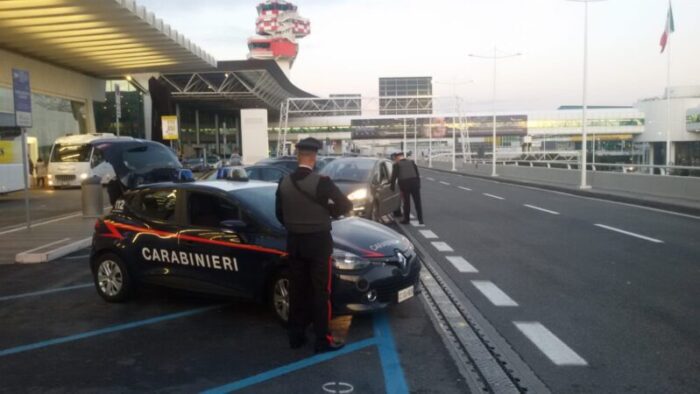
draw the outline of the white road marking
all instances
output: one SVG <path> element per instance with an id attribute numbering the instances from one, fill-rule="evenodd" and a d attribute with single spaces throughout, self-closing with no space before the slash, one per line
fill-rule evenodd
<path id="1" fill-rule="evenodd" d="M 450 186 L 450 183 L 444 181 L 440 181 L 441 184 L 448 186 Z"/>
<path id="2" fill-rule="evenodd" d="M 438 251 L 443 252 L 452 252 L 454 251 L 447 243 L 443 242 L 432 242 L 432 244 Z"/>
<path id="3" fill-rule="evenodd" d="M 35 251 L 38 250 L 64 242 L 70 240 L 70 238 L 66 238 L 46 244 L 32 249 L 21 252 L 19 253 L 27 253 L 27 254 Z"/>
<path id="4" fill-rule="evenodd" d="M 464 273 L 476 273 L 479 271 L 461 256 L 446 256 L 446 258 L 459 272 Z"/>
<path id="5" fill-rule="evenodd" d="M 494 183 L 513 187 L 522 188 L 548 193 L 556 194 L 575 198 L 591 200 L 606 203 L 625 206 L 635 208 L 667 214 L 698 220 L 700 220 L 700 216 L 682 213 L 656 208 L 610 200 L 604 198 L 588 196 L 584 196 L 562 191 L 557 191 L 535 186 L 528 186 L 515 184 L 487 179 L 480 178 L 479 181 Z M 456 172 L 452 175 L 464 177 L 468 177 L 474 179 L 474 177 L 466 173 Z M 442 171 L 432 170 L 424 167 L 424 170 L 436 173 L 443 173 Z"/>
<path id="6" fill-rule="evenodd" d="M 413 227 L 422 227 L 426 226 L 424 224 L 420 224 L 418 220 L 411 220 L 410 223 Z"/>
<path id="7" fill-rule="evenodd" d="M 601 224 L 595 224 L 595 226 L 609 230 L 638 238 L 646 240 L 651 242 L 658 243 L 664 243 L 664 241 L 657 239 L 649 237 L 635 233 L 627 231 L 617 228 Z"/>
<path id="8" fill-rule="evenodd" d="M 543 208 L 528 204 L 524 204 L 524 206 L 529 208 L 552 214 L 555 215 L 559 215 L 559 212 L 554 211 Z"/>
<path id="9" fill-rule="evenodd" d="M 76 217 L 81 216 L 82 212 L 77 213 L 52 219 L 31 224 L 32 228 L 60 221 Z M 0 235 L 3 235 L 19 231 L 27 229 L 25 225 L 18 227 L 7 230 L 0 232 Z"/>
<path id="10" fill-rule="evenodd" d="M 424 238 L 429 239 L 437 239 L 438 237 L 433 231 L 429 230 L 419 230 L 419 231 Z"/>
<path id="11" fill-rule="evenodd" d="M 459 188 L 466 191 L 472 191 L 472 189 L 466 187 L 460 186 L 457 187 Z"/>
<path id="12" fill-rule="evenodd" d="M 517 328 L 543 353 L 555 364 L 559 366 L 586 366 L 587 362 L 573 350 L 562 341 L 555 335 L 539 322 L 514 322 Z"/>
<path id="13" fill-rule="evenodd" d="M 431 177 L 426 177 L 427 180 L 431 181 L 435 181 L 435 179 Z"/>
<path id="14" fill-rule="evenodd" d="M 504 198 L 499 196 L 487 193 L 483 193 L 483 195 L 493 198 L 501 200 L 504 200 Z"/>
<path id="15" fill-rule="evenodd" d="M 509 306 L 511 307 L 518 306 L 518 304 L 492 282 L 483 280 L 471 280 L 472 284 L 495 306 Z"/>

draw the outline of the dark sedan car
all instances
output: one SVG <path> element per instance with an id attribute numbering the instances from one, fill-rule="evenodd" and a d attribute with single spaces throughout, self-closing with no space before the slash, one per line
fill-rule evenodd
<path id="1" fill-rule="evenodd" d="M 164 183 L 146 186 L 127 192 L 115 205 L 111 213 L 96 222 L 89 261 L 97 291 L 107 302 L 123 302 L 140 283 L 149 283 L 188 290 L 246 298 L 268 303 L 278 318 L 286 322 L 288 315 L 288 262 L 285 251 L 286 231 L 275 217 L 275 184 L 256 181 L 242 182 L 207 181 L 187 183 Z M 414 295 L 421 265 L 412 245 L 406 238 L 385 226 L 360 218 L 352 217 L 334 221 L 332 233 L 334 242 L 332 281 L 332 302 L 334 313 L 341 314 L 377 310 L 410 298 Z"/>
<path id="2" fill-rule="evenodd" d="M 391 191 L 390 186 L 392 164 L 389 160 L 369 157 L 343 157 L 335 160 L 326 165 L 319 174 L 330 177 L 336 184 L 348 197 L 354 204 L 353 214 L 374 220 L 379 220 L 382 216 L 387 215 L 399 209 L 401 202 L 399 190 Z"/>
<path id="3" fill-rule="evenodd" d="M 241 181 L 243 177 L 246 180 L 257 180 L 277 183 L 285 175 L 292 171 L 282 166 L 261 165 L 245 166 L 225 166 L 216 170 L 211 170 L 202 174 L 196 179 L 201 180 L 228 180 Z M 243 170 L 246 176 L 242 176 L 235 171 Z"/>

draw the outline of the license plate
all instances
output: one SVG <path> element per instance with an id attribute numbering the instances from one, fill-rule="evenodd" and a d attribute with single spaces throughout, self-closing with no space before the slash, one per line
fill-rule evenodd
<path id="1" fill-rule="evenodd" d="M 398 294 L 398 303 L 400 303 L 404 301 L 413 297 L 414 295 L 414 288 L 415 287 L 411 286 L 409 287 L 399 291 Z"/>

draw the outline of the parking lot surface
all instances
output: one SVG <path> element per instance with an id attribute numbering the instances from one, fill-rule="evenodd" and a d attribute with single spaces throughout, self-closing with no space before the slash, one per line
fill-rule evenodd
<path id="1" fill-rule="evenodd" d="M 0 392 L 196 392 L 305 393 L 344 392 L 368 393 L 403 392 L 437 393 L 466 392 L 464 382 L 427 315 L 418 296 L 384 312 L 352 317 L 336 317 L 332 323 L 337 336 L 346 336 L 346 347 L 339 352 L 314 355 L 311 345 L 298 350 L 289 349 L 285 331 L 264 306 L 235 300 L 199 296 L 191 293 L 154 288 L 144 288 L 127 304 L 108 304 L 98 296 L 93 286 L 87 259 L 88 250 L 83 250 L 56 261 L 34 266 L 0 265 L 0 374 Z"/>

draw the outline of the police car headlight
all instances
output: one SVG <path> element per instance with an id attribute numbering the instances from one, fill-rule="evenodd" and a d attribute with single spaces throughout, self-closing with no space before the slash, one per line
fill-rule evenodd
<path id="1" fill-rule="evenodd" d="M 88 175 L 87 173 L 83 173 L 81 174 L 80 175 L 80 179 L 83 180 L 87 179 Z"/>
<path id="2" fill-rule="evenodd" d="M 334 266 L 337 269 L 350 271 L 355 270 L 359 270 L 365 268 L 370 265 L 370 261 L 354 254 L 343 250 L 338 249 L 334 249 L 332 257 Z"/>
<path id="3" fill-rule="evenodd" d="M 349 194 L 348 197 L 349 200 L 362 200 L 367 198 L 367 190 L 366 188 L 362 188 L 355 191 Z"/>

